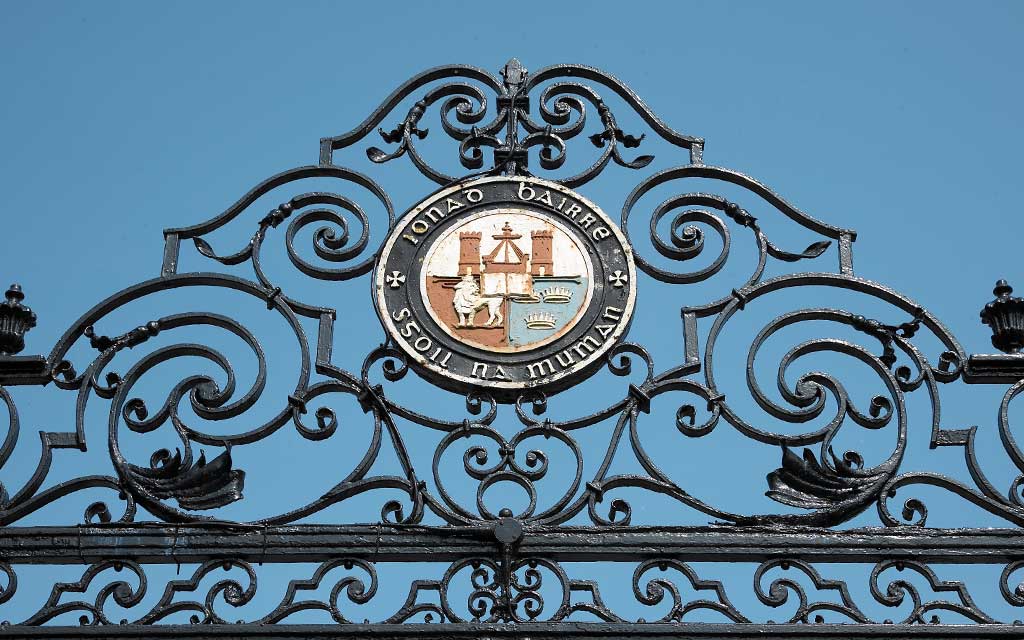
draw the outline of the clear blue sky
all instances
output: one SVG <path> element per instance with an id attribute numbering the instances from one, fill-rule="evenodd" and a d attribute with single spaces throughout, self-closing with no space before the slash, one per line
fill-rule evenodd
<path id="1" fill-rule="evenodd" d="M 805 211 L 829 224 L 856 229 L 855 272 L 907 294 L 938 315 L 971 353 L 992 351 L 977 315 L 1000 276 L 1024 289 L 1021 161 L 1024 40 L 1024 4 L 1012 2 L 813 2 L 519 3 L 512 8 L 490 3 L 141 3 L 7 2 L 0 30 L 2 232 L 0 236 L 0 285 L 21 282 L 39 319 L 25 353 L 46 353 L 75 317 L 109 294 L 160 273 L 163 228 L 198 223 L 221 211 L 259 181 L 284 169 L 317 162 L 319 138 L 355 127 L 400 81 L 430 66 L 460 62 L 496 71 L 513 55 L 531 69 L 567 61 L 597 66 L 627 81 L 674 129 L 706 139 L 705 162 L 753 175 Z M 247 496 L 263 489 L 283 504 L 296 504 L 275 475 L 282 468 L 297 468 L 308 476 L 299 492 L 308 499 L 328 489 L 349 457 L 334 437 L 315 447 L 287 428 L 272 453 L 238 454 L 248 470 Z M 728 472 L 717 480 L 696 475 L 686 481 L 695 494 L 727 500 L 736 509 L 773 510 L 779 506 L 763 498 L 765 472 L 778 464 L 774 451 L 721 457 L 725 441 L 685 465 Z M 339 325 L 338 361 L 352 369 L 380 338 L 363 281 L 312 287 L 314 302 L 351 310 Z M 943 406 L 944 425 L 980 425 L 983 451 L 999 459 L 992 474 L 1006 488 L 1015 473 L 999 450 L 995 420 L 1002 389 L 956 387 Z M 631 339 L 652 344 L 660 370 L 672 365 L 680 352 L 677 307 L 700 300 L 686 291 L 666 292 L 652 282 Z M 37 429 L 71 430 L 72 403 L 57 407 L 52 387 L 41 394 L 24 391 L 22 444 L 2 479 L 11 487 L 25 481 L 38 455 Z M 362 149 L 383 143 L 373 135 L 340 162 L 382 172 L 399 213 L 434 188 L 399 160 L 380 170 L 366 163 Z M 64 451 L 55 474 L 107 473 L 105 413 L 96 412 L 86 465 Z M 910 426 L 921 452 L 907 462 L 965 477 L 961 451 L 927 451 L 928 414 Z M 617 219 L 621 196 L 640 176 L 618 171 L 609 186 L 597 184 L 580 189 Z M 256 226 L 253 216 L 220 240 L 224 249 L 241 247 Z M 788 248 L 805 247 L 807 237 L 781 225 L 772 237 Z M 262 337 L 271 355 L 288 353 L 269 325 Z M 120 333 L 158 313 L 155 309 L 103 330 Z M 226 517 L 261 517 L 261 505 L 232 507 Z M 78 521 L 81 505 L 48 511 L 54 519 Z M 931 515 L 936 525 L 956 524 L 956 509 Z M 373 519 L 380 502 L 368 501 L 357 520 Z M 697 446 L 669 433 L 661 447 Z M 672 513 L 671 521 L 704 522 L 706 516 Z M 685 162 L 658 151 L 659 168 Z M 686 460 L 687 450 L 675 448 L 665 466 Z M 662 512 L 637 511 L 638 519 L 655 522 Z M 459 417 L 461 399 L 454 398 L 446 413 Z M 434 450 L 411 432 L 411 446 Z M 324 520 L 347 521 L 348 512 L 334 512 Z M 585 406 L 574 396 L 565 413 Z M 405 109 L 384 121 L 393 127 Z M 137 450 L 141 463 L 152 447 Z"/>

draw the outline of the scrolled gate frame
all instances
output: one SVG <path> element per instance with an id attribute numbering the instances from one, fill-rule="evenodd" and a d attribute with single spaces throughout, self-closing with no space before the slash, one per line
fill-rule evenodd
<path id="1" fill-rule="evenodd" d="M 0 469 L 8 461 L 21 429 L 12 388 L 47 385 L 78 394 L 74 430 L 41 433 L 44 453 L 26 486 L 0 500 L 0 608 L 18 592 L 17 566 L 85 564 L 81 581 L 55 584 L 49 600 L 27 619 L 4 622 L 2 637 L 342 638 L 613 638 L 743 638 L 1020 637 L 1020 624 L 996 618 L 975 602 L 964 582 L 941 580 L 933 566 L 1002 565 L 998 589 L 1009 606 L 1024 607 L 1024 588 L 1010 584 L 1024 563 L 1021 529 L 927 529 L 927 507 L 914 497 L 895 510 L 888 504 L 903 487 L 923 484 L 947 490 L 1016 527 L 1024 526 L 1024 457 L 1009 428 L 1008 406 L 1024 387 L 1024 355 L 1020 355 L 1022 301 L 1002 282 L 982 316 L 1007 354 L 968 354 L 939 319 L 900 293 L 853 274 L 853 231 L 814 219 L 750 176 L 703 163 L 704 140 L 671 130 L 625 83 L 591 66 L 558 64 L 531 74 L 513 59 L 499 75 L 456 64 L 424 71 L 397 88 L 365 121 L 347 134 L 321 139 L 319 164 L 284 171 L 259 184 L 219 216 L 196 226 L 166 229 L 161 276 L 116 293 L 75 321 L 47 356 L 15 356 L 34 320 L 15 287 L 0 306 L 0 397 L 10 416 L 8 434 L 0 449 Z M 752 274 L 723 296 L 681 310 L 684 360 L 660 372 L 642 345 L 623 342 L 609 351 L 605 366 L 614 375 L 644 374 L 589 415 L 558 422 L 544 417 L 550 399 L 531 389 L 512 403 L 523 428 L 509 440 L 493 428 L 499 402 L 482 388 L 466 385 L 466 420 L 442 420 L 398 403 L 370 375 L 375 370 L 392 383 L 410 371 L 404 355 L 388 343 L 370 351 L 359 372 L 343 370 L 331 361 L 335 310 L 293 299 L 267 276 L 259 260 L 264 241 L 283 223 L 289 261 L 307 277 L 343 281 L 368 275 L 378 254 L 369 245 L 370 217 L 354 199 L 340 193 L 301 192 L 257 220 L 250 242 L 232 253 L 216 251 L 204 236 L 241 217 L 258 198 L 306 177 L 332 179 L 356 187 L 382 206 L 389 231 L 397 220 L 389 195 L 371 177 L 334 164 L 335 151 L 361 143 L 376 130 L 390 151 L 372 145 L 364 150 L 374 164 L 407 156 L 423 176 L 443 187 L 486 175 L 531 175 L 531 157 L 543 171 L 559 169 L 594 109 L 601 129 L 587 137 L 598 156 L 589 167 L 555 182 L 574 189 L 598 177 L 611 163 L 641 171 L 654 157 L 629 153 L 644 140 L 620 129 L 601 91 L 609 90 L 662 140 L 688 151 L 686 164 L 649 175 L 626 198 L 620 226 L 630 243 L 628 223 L 639 200 L 658 186 L 691 178 L 718 180 L 747 190 L 822 239 L 797 252 L 776 246 L 745 208 L 720 196 L 696 191 L 667 198 L 651 212 L 649 242 L 660 256 L 680 265 L 704 252 L 706 233 L 718 235 L 723 249 L 706 267 L 690 272 L 673 272 L 633 250 L 638 270 L 662 282 L 681 285 L 704 280 L 721 271 L 737 233 L 749 233 L 759 256 Z M 198 513 L 241 499 L 245 470 L 234 468 L 230 448 L 255 443 L 290 423 L 308 440 L 328 439 L 338 428 L 338 415 L 315 400 L 328 392 L 354 396 L 374 427 L 373 443 L 354 470 L 320 499 L 256 522 L 224 522 Z M 663 472 L 645 452 L 636 427 L 658 395 L 688 393 L 701 401 L 680 406 L 675 425 L 683 437 L 700 438 L 725 424 L 754 441 L 779 447 L 781 464 L 768 478 L 768 496 L 797 510 L 763 514 L 729 512 L 695 498 Z M 175 407 L 186 400 L 199 416 L 212 421 L 242 415 L 265 393 L 266 365 L 262 346 L 242 322 L 226 316 L 188 311 L 158 318 L 109 338 L 94 328 L 111 312 L 149 295 L 192 286 L 223 287 L 260 299 L 295 336 L 301 367 L 277 414 L 242 434 L 221 438 L 182 424 Z M 713 347 L 729 319 L 776 291 L 803 286 L 837 287 L 873 297 L 895 309 L 888 323 L 843 309 L 799 308 L 771 320 L 753 340 L 747 359 L 747 385 L 756 404 L 776 418 L 796 425 L 824 415 L 831 397 L 837 414 L 822 427 L 805 433 L 775 433 L 745 420 L 716 385 Z M 512 480 L 532 494 L 548 466 L 543 451 L 516 461 L 517 446 L 532 437 L 553 438 L 570 448 L 579 467 L 568 491 L 545 510 L 491 515 L 482 504 L 463 504 L 446 492 L 437 471 L 442 453 L 469 434 L 491 439 L 501 454 L 495 465 L 477 448 L 464 452 L 465 471 L 482 484 Z M 988 481 L 974 447 L 975 429 L 943 429 L 938 418 L 942 384 L 1009 384 L 997 415 L 1004 450 L 1021 474 L 1005 492 Z M 116 356 L 165 332 L 196 324 L 222 328 L 244 341 L 259 362 L 256 380 L 240 397 L 232 364 L 212 345 L 182 344 L 157 349 L 121 375 L 107 369 Z M 972 486 L 934 472 L 899 472 L 908 431 L 904 395 L 923 389 L 932 403 L 931 447 L 962 447 Z M 335 601 L 367 602 L 377 591 L 377 562 L 448 562 L 441 580 L 416 580 L 400 610 L 376 623 L 347 620 Z M 43 489 L 55 449 L 86 450 L 85 407 L 92 396 L 111 401 L 108 435 L 113 474 L 81 477 Z M 753 368 L 760 346 L 776 331 L 804 321 L 830 321 L 862 335 L 871 347 L 834 337 L 803 342 L 782 356 L 777 381 L 784 406 L 764 393 Z M 668 614 L 656 622 L 626 619 L 605 603 L 595 582 L 572 577 L 564 563 L 634 564 L 633 595 L 640 604 L 672 603 Z M 214 599 L 239 607 L 257 590 L 255 563 L 320 563 L 310 578 L 292 581 L 282 602 L 258 620 L 231 623 L 216 613 Z M 692 565 L 708 561 L 755 564 L 754 591 L 761 604 L 779 608 L 791 595 L 799 604 L 787 621 L 757 622 L 733 604 L 721 582 L 705 579 Z M 822 350 L 850 356 L 873 370 L 888 392 L 858 408 L 837 377 L 824 371 L 802 374 L 791 388 L 785 373 L 801 357 Z M 225 385 L 201 374 L 181 380 L 162 407 L 153 408 L 129 394 L 136 381 L 161 362 L 184 356 L 204 358 L 224 371 Z M 706 527 L 633 526 L 629 501 L 605 495 L 625 487 L 655 492 L 719 521 Z M 19 520 L 69 493 L 96 487 L 114 490 L 125 506 L 118 519 L 105 502 L 92 503 L 78 526 L 18 527 Z M 292 524 L 333 504 L 379 489 L 398 490 L 406 501 L 386 500 L 377 524 Z M 868 589 L 877 606 L 913 605 L 904 620 L 876 620 L 858 605 L 847 582 L 823 576 L 814 563 L 871 565 Z M 897 432 L 892 454 L 871 468 L 858 452 L 834 453 L 831 442 L 845 423 Z M 174 423 L 183 449 L 155 451 L 149 467 L 132 464 L 119 452 L 120 423 L 135 433 Z M 147 590 L 147 565 L 198 564 L 192 577 L 170 582 L 157 605 L 119 624 L 104 613 L 109 600 L 132 612 Z M 436 105 L 442 132 L 455 141 L 466 176 L 448 175 L 428 162 L 415 145 L 430 133 L 419 125 Z M 434 457 L 432 474 L 419 475 L 404 450 L 396 417 L 446 434 Z M 583 478 L 583 450 L 572 433 L 613 418 L 613 437 L 595 476 Z M 189 239 L 202 257 L 224 266 L 252 264 L 254 279 L 213 272 L 178 273 L 182 242 Z M 835 242 L 838 263 L 836 272 L 799 272 L 763 279 L 768 259 L 790 264 L 822 256 Z M 195 602 L 174 600 L 219 568 L 240 570 L 251 581 L 221 580 Z M 475 591 L 463 616 L 448 602 L 449 587 L 458 572 L 469 569 Z M 328 571 L 363 571 L 338 581 L 329 600 L 296 600 L 298 591 L 318 588 Z M 384 441 L 392 442 L 402 470 L 399 475 L 372 475 L 371 466 Z M 610 475 L 610 463 L 625 440 L 633 450 L 644 473 Z M 772 571 L 795 572 L 837 599 L 815 601 L 789 576 L 763 584 Z M 313 250 L 326 267 L 307 261 L 294 246 L 301 230 L 317 222 Z M 115 573 L 93 602 L 66 599 L 109 570 Z M 908 579 L 880 577 L 891 571 L 914 575 L 950 598 L 926 599 Z M 878 511 L 882 527 L 835 529 L 872 506 Z M 328 612 L 333 624 L 294 624 L 286 618 L 307 608 Z M 99 354 L 83 368 L 68 357 L 73 345 L 87 341 Z M 543 602 L 540 572 L 555 576 L 562 600 Z M 928 355 L 912 341 L 919 331 L 930 331 L 944 350 Z M 672 570 L 706 597 L 687 599 L 663 573 Z M 377 128 L 411 97 L 419 97 L 394 129 Z M 715 611 L 725 623 L 689 622 L 692 610 Z M 211 462 L 194 455 L 193 444 L 224 448 Z M 45 624 L 69 612 L 82 614 L 82 626 Z M 164 617 L 192 611 L 193 625 L 161 624 Z M 970 625 L 944 623 L 935 612 L 953 612 Z M 308 337 L 299 318 L 315 319 L 318 334 Z M 711 330 L 702 346 L 696 329 L 707 318 Z M 159 521 L 135 522 L 140 505 Z M 428 511 L 448 524 L 421 525 Z M 667 241 L 658 231 L 673 212 Z M 588 518 L 592 527 L 566 523 Z"/>

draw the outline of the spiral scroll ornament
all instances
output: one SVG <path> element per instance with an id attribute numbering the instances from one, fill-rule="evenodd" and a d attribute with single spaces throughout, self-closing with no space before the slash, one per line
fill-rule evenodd
<path id="1" fill-rule="evenodd" d="M 1019 528 L 1024 526 L 1024 457 L 1012 424 L 1014 401 L 1024 390 L 1022 302 L 1002 280 L 981 315 L 1000 354 L 969 354 L 941 320 L 908 296 L 853 273 L 855 231 L 814 218 L 753 177 L 703 162 L 704 140 L 672 130 L 620 79 L 585 65 L 556 65 L 531 72 L 513 58 L 498 74 L 464 64 L 431 68 L 402 84 L 354 130 L 320 140 L 318 163 L 273 174 L 205 223 L 165 230 L 160 272 L 101 301 L 70 324 L 47 355 L 20 356 L 36 317 L 15 284 L 0 304 L 0 528 L 0 606 L 17 601 L 25 616 L 0 616 L 2 628 L 41 625 L 124 626 L 126 634 L 148 625 L 237 626 L 238 634 L 290 632 L 312 616 L 366 635 L 429 622 L 476 637 L 528 625 L 542 637 L 571 633 L 606 635 L 639 625 L 675 636 L 687 624 L 704 633 L 709 620 L 767 635 L 879 624 L 952 633 L 950 619 L 1001 630 L 1010 621 L 945 572 L 959 563 L 992 564 L 1006 605 L 1024 608 Z M 949 390 L 967 383 L 1006 385 L 989 425 L 957 426 L 941 410 Z M 424 177 L 424 196 L 398 203 L 378 180 L 380 164 L 407 161 Z M 46 601 L 27 606 L 23 564 L 78 565 L 70 579 L 54 580 Z M 21 386 L 68 403 L 67 420 L 25 435 L 36 419 Z M 935 522 L 960 517 L 954 504 L 968 504 L 1005 528 L 935 531 Z M 264 562 L 300 570 L 270 599 L 258 587 Z M 403 600 L 380 606 L 396 577 L 388 563 L 432 571 L 401 586 Z M 618 198 L 590 185 L 613 166 L 631 182 Z M 721 561 L 753 580 L 753 592 L 739 599 L 734 579 L 711 579 Z M 35 522 L 76 499 L 75 521 L 38 528 Z M 931 469 L 939 450 L 957 453 L 958 476 Z M 374 171 L 366 173 L 338 164 L 351 151 Z M 622 570 L 609 586 L 588 562 Z M 448 159 L 471 173 L 451 172 L 437 142 L 451 140 Z M 1003 476 L 983 459 L 994 452 L 1003 457 Z M 304 470 L 316 481 L 280 483 Z M 174 577 L 156 577 L 160 565 L 174 565 Z M 716 486 L 699 467 L 727 477 Z M 735 480 L 751 467 L 753 482 Z"/>

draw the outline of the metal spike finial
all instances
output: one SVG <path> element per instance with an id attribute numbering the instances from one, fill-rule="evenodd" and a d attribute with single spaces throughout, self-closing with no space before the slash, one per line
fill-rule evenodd
<path id="1" fill-rule="evenodd" d="M 999 280 L 992 291 L 996 299 L 986 304 L 980 313 L 982 323 L 990 326 L 992 333 L 992 344 L 1001 351 L 1012 354 L 1019 353 L 1024 346 L 1024 298 L 1012 297 L 1013 289 L 1006 280 Z"/>
<path id="2" fill-rule="evenodd" d="M 0 355 L 6 355 L 17 354 L 25 348 L 24 335 L 36 325 L 36 315 L 27 307 L 21 303 L 25 296 L 20 285 L 12 284 L 6 292 L 4 301 L 0 302 Z"/>

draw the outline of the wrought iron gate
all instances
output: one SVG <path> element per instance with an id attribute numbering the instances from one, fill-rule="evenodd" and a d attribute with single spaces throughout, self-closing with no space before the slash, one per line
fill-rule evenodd
<path id="1" fill-rule="evenodd" d="M 1023 606 L 1024 456 L 1009 425 L 1010 403 L 1024 386 L 1024 302 L 1002 281 L 982 315 L 1001 354 L 969 355 L 937 318 L 902 294 L 853 274 L 854 231 L 812 218 L 751 177 L 702 162 L 703 140 L 673 131 L 618 79 L 585 65 L 556 65 L 531 74 L 513 59 L 498 76 L 468 65 L 433 68 L 405 82 L 358 128 L 321 141 L 319 163 L 275 174 L 207 223 L 166 230 L 161 275 L 114 294 L 73 322 L 47 356 L 20 355 L 35 318 L 15 285 L 0 305 L 0 397 L 9 417 L 0 466 L 9 465 L 23 427 L 15 400 L 26 385 L 75 398 L 74 427 L 40 431 L 41 454 L 26 482 L 0 491 L 0 615 L 4 637 L 332 638 L 337 637 L 708 638 L 1021 636 L 1011 611 Z M 242 500 L 246 475 L 238 451 L 290 428 L 307 441 L 344 444 L 346 426 L 361 419 L 369 442 L 332 488 L 308 502 L 250 522 L 211 515 Z M 644 445 L 643 425 L 655 404 L 668 400 L 675 409 L 668 427 L 681 449 L 725 429 L 772 452 L 775 467 L 758 489 L 781 506 L 774 512 L 731 511 L 696 496 Z M 300 298 L 267 274 L 263 253 L 281 233 L 287 263 L 312 280 L 371 282 L 388 337 L 352 372 L 335 363 L 337 309 Z M 714 295 L 665 314 L 681 328 L 679 354 L 650 354 L 640 342 L 623 342 L 639 275 L 682 288 L 725 273 L 734 237 L 754 248 L 753 270 Z M 259 301 L 300 354 L 295 384 L 275 388 L 264 347 L 241 319 L 191 306 L 132 327 L 117 324 L 127 307 L 146 309 L 155 295 L 202 290 L 229 291 Z M 948 428 L 939 417 L 942 391 L 965 383 L 1007 386 L 993 426 L 1017 478 L 1002 488 L 985 472 L 976 447 L 978 428 Z M 749 339 L 745 372 L 715 370 L 716 348 L 734 321 L 775 296 L 808 289 L 853 291 L 873 311 L 800 305 L 770 320 Z M 642 132 L 622 130 L 611 97 L 654 135 L 685 152 L 682 164 L 645 175 L 626 197 L 617 227 L 575 192 L 614 165 L 642 173 L 651 163 Z M 403 157 L 442 190 L 400 218 L 378 181 L 335 163 L 335 153 L 351 146 L 379 165 Z M 936 488 L 1003 521 L 1006 528 L 929 528 L 926 504 L 907 489 Z M 407 406 L 390 392 L 399 379 L 420 378 L 465 396 L 463 416 L 441 418 L 436 406 Z M 55 465 L 102 439 L 89 409 L 105 401 L 110 471 L 60 480 Z M 834 353 L 873 373 L 884 392 L 862 400 L 848 393 L 840 372 L 797 371 L 804 358 Z M 930 450 L 959 451 L 970 482 L 903 466 L 909 437 L 927 432 Z M 201 327 L 223 330 L 241 341 L 257 371 L 244 391 L 227 356 L 213 344 L 175 341 L 175 332 Z M 757 357 L 773 336 L 806 324 L 831 330 L 781 352 L 774 397 L 757 380 Z M 53 503 L 94 488 L 112 492 L 120 508 L 93 501 L 81 521 L 41 527 L 24 524 Z M 181 377 L 158 406 L 141 399 L 146 373 L 180 358 L 205 361 L 219 371 Z M 557 390 L 582 388 L 594 374 L 608 376 L 618 396 L 590 395 L 591 414 L 554 419 Z M 351 615 L 385 596 L 385 568 L 419 571 L 427 562 L 437 573 L 408 581 L 407 596 L 371 620 Z M 280 567 L 303 568 L 282 589 L 262 613 L 236 621 L 229 612 L 258 602 L 257 574 Z M 805 250 L 789 250 L 770 240 L 751 205 L 818 236 Z M 650 500 L 703 514 L 715 524 L 639 523 L 638 503 Z M 48 596 L 10 608 L 29 583 L 18 575 L 81 564 L 72 581 L 51 579 Z M 728 184 L 751 202 L 686 189 L 647 209 L 637 204 L 659 188 L 698 181 Z M 859 429 L 892 437 L 882 458 L 833 446 L 841 429 Z M 417 255 L 445 224 L 462 245 L 457 272 L 428 271 L 444 247 Z M 361 500 L 380 511 L 379 522 L 309 523 L 312 516 Z M 493 195 L 506 222 L 490 255 L 472 225 L 492 214 L 471 207 Z M 728 375 L 744 376 L 750 403 L 792 430 L 771 430 L 722 391 Z M 451 139 L 467 175 L 448 175 L 427 160 L 419 145 Z M 177 440 L 138 465 L 126 451 L 160 429 Z M 502 482 L 520 489 L 528 505 L 494 510 L 484 494 Z M 414 464 L 408 445 L 413 429 L 437 435 L 428 469 Z M 566 165 L 572 141 L 598 158 L 573 174 L 541 180 Z M 538 483 L 552 477 L 553 447 L 563 450 L 562 488 L 545 500 Z M 442 461 L 459 457 L 469 493 L 445 484 Z M 370 242 L 372 222 L 354 192 L 378 206 L 387 237 Z M 247 417 L 246 428 L 229 436 L 194 425 Z M 754 591 L 741 594 L 715 571 L 747 571 Z M 212 236 L 233 222 L 252 236 L 238 247 Z M 968 577 L 1002 597 L 999 612 L 971 594 Z M 293 190 L 307 178 L 338 183 L 338 192 Z M 400 295 L 421 296 L 422 310 L 388 307 Z M 294 189 L 264 216 L 251 205 Z M 409 100 L 416 100 L 393 129 L 379 127 Z M 639 247 L 630 234 L 638 218 L 651 232 Z M 178 262 L 192 249 L 203 270 L 182 270 Z M 395 458 L 397 472 L 378 472 L 382 451 Z M 601 304 L 574 313 L 564 311 L 584 296 Z M 357 412 L 331 408 L 334 396 L 350 398 Z M 912 416 L 911 403 L 929 404 L 930 417 Z M 782 614 L 775 621 L 751 612 L 752 605 Z M 537 219 L 529 253 L 518 246 Z M 609 426 L 600 442 L 586 434 L 601 423 Z M 425 119 L 435 108 L 441 129 L 427 129 Z M 551 254 L 579 249 L 575 264 Z M 469 355 L 461 374 L 454 371 L 462 348 Z M 260 401 L 274 408 L 264 417 L 252 410 Z M 424 313 L 416 328 L 398 323 Z M 832 270 L 805 269 L 830 259 Z M 364 142 L 378 132 L 383 149 Z"/>

